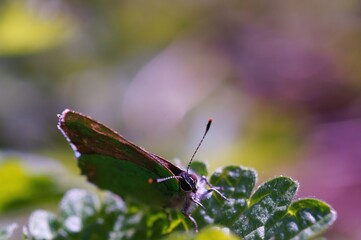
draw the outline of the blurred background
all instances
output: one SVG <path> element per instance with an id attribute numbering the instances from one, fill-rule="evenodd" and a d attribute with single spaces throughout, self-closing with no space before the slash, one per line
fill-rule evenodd
<path id="1" fill-rule="evenodd" d="M 259 176 L 258 184 L 274 176 L 281 175 L 291 176 L 300 182 L 301 187 L 297 197 L 316 197 L 332 205 L 338 213 L 338 220 L 326 235 L 328 239 L 361 239 L 361 80 L 361 1 L 317 1 L 179 1 L 121 0 L 117 1 L 19 0 L 2 0 L 0 4 L 0 227 L 16 221 L 21 226 L 27 223 L 30 212 L 39 208 L 56 212 L 58 202 L 65 190 L 74 187 L 88 187 L 84 177 L 80 177 L 72 151 L 56 127 L 58 114 L 66 108 L 77 110 L 104 123 L 135 143 L 170 160 L 179 159 L 186 164 L 200 139 L 210 116 L 214 119 L 213 125 L 196 158 L 206 162 L 211 170 L 230 164 L 239 164 L 257 169 Z"/>

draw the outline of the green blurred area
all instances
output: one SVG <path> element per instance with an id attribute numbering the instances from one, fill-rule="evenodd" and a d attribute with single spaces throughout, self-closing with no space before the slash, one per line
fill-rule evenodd
<path id="1" fill-rule="evenodd" d="M 28 218 L 20 213 L 23 209 L 49 202 L 56 202 L 64 191 L 73 184 L 85 184 L 85 179 L 80 177 L 73 181 L 78 171 L 72 152 L 56 127 L 58 114 L 66 108 L 77 110 L 104 123 L 139 145 L 170 160 L 179 159 L 186 165 L 199 141 L 209 117 L 213 117 L 214 123 L 196 158 L 208 163 L 210 172 L 221 166 L 232 164 L 241 164 L 258 170 L 260 182 L 276 175 L 287 175 L 299 180 L 301 187 L 300 196 L 315 196 L 331 204 L 340 215 L 327 239 L 358 239 L 361 233 L 358 227 L 361 176 L 360 150 L 361 130 L 361 73 L 359 64 L 361 60 L 360 2 L 356 1 L 241 2 L 233 1 L 168 1 L 124 0 L 120 1 L 9 0 L 0 2 L 0 151 L 16 151 L 17 157 L 7 155 L 0 158 L 0 213 L 16 211 L 20 218 Z M 61 174 L 43 171 L 39 167 L 53 161 L 48 159 L 54 159 Z M 11 221 L 6 217 L 0 217 L 0 222 L 3 226 Z M 28 162 L 23 154 L 39 160 Z"/>
<path id="2" fill-rule="evenodd" d="M 40 194 L 39 190 L 46 192 L 52 184 L 49 178 L 45 176 L 34 176 L 32 177 L 27 174 L 25 169 L 21 165 L 15 161 L 9 161 L 1 166 L 0 173 L 2 177 L 2 182 L 0 186 L 0 190 L 2 197 L 0 203 L 0 207 L 1 211 L 13 208 L 19 207 L 26 202 L 30 202 L 34 199 L 38 199 L 37 195 Z"/>
<path id="3" fill-rule="evenodd" d="M 0 152 L 0 174 L 1 178 L 0 187 L 0 213 L 8 213 L 12 211 L 17 211 L 20 209 L 30 207 L 35 204 L 39 205 L 49 203 L 56 204 L 66 188 L 66 181 L 62 181 L 58 178 L 60 174 L 64 173 L 64 169 L 58 164 L 52 160 L 43 158 L 40 156 L 33 155 L 33 156 L 23 154 Z"/>

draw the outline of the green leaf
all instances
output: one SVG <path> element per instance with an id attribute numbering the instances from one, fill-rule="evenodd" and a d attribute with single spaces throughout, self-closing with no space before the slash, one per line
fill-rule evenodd
<path id="1" fill-rule="evenodd" d="M 10 238 L 12 235 L 14 231 L 17 228 L 17 224 L 13 223 L 9 225 L 4 227 L 0 228 L 0 240 L 5 240 L 10 239 Z"/>
<path id="2" fill-rule="evenodd" d="M 265 230 L 265 224 L 270 221 L 274 221 L 274 218 L 283 214 L 286 210 L 298 188 L 298 184 L 289 178 L 283 177 L 278 177 L 267 182 L 259 187 L 249 200 L 249 205 L 242 215 L 232 226 L 237 235 L 243 236 L 246 239 L 252 239 L 256 237 L 261 237 L 263 238 Z"/>
<path id="3" fill-rule="evenodd" d="M 210 181 L 212 185 L 223 188 L 222 193 L 229 199 L 226 202 L 215 194 L 210 198 L 202 202 L 206 209 L 197 209 L 194 214 L 201 227 L 211 224 L 222 225 L 230 228 L 232 232 L 244 239 L 307 239 L 321 233 L 331 225 L 335 221 L 336 215 L 335 211 L 325 203 L 316 199 L 302 199 L 295 202 L 291 203 L 297 191 L 299 184 L 291 178 L 282 176 L 272 179 L 258 187 L 258 189 L 251 195 L 256 179 L 256 174 L 253 170 L 234 166 L 229 166 L 214 173 L 211 177 Z"/>
<path id="4" fill-rule="evenodd" d="M 190 168 L 200 176 L 207 176 L 208 174 L 207 167 L 205 163 L 203 162 L 197 161 L 193 161 L 190 166 Z"/>
<path id="5" fill-rule="evenodd" d="M 205 226 L 213 223 L 225 226 L 231 226 L 247 208 L 247 200 L 250 196 L 255 185 L 256 179 L 256 174 L 254 170 L 234 166 L 230 166 L 215 172 L 211 177 L 209 183 L 222 188 L 222 192 L 229 200 L 225 201 L 213 193 L 213 197 L 204 200 L 203 204 L 206 210 L 199 208 L 195 215 L 200 226 Z"/>
<path id="6" fill-rule="evenodd" d="M 94 194 L 88 191 L 81 189 L 72 189 L 67 192 L 60 203 L 59 210 L 57 215 L 41 210 L 37 210 L 31 214 L 28 225 L 25 229 L 24 234 L 24 238 L 37 240 L 44 239 L 146 239 L 146 234 L 144 230 L 146 227 L 146 221 L 143 217 L 142 211 L 135 206 L 128 209 L 121 198 L 111 193 L 107 192 L 104 196 L 102 201 Z"/>
<path id="7" fill-rule="evenodd" d="M 270 238 L 274 236 L 276 240 L 277 239 L 307 239 L 313 237 L 326 230 L 329 225 L 336 220 L 336 213 L 329 205 L 319 200 L 306 198 L 308 199 L 303 199 L 293 202 L 289 207 L 287 212 L 284 216 L 271 226 L 267 227 L 266 239 Z"/>
<path id="8" fill-rule="evenodd" d="M 28 238 L 26 239 L 55 239 L 55 238 L 57 234 L 57 222 L 56 217 L 52 214 L 46 211 L 42 210 L 36 210 L 36 211 L 32 213 L 29 219 L 29 221 L 28 228 L 23 232 L 26 232 Z"/>
<path id="9" fill-rule="evenodd" d="M 161 211 L 150 209 L 143 205 L 139 205 L 130 201 L 126 205 L 120 197 L 108 192 L 100 199 L 97 195 L 83 189 L 74 189 L 67 192 L 61 202 L 57 215 L 43 211 L 36 211 L 31 215 L 28 226 L 24 233 L 25 239 L 125 239 L 129 240 L 142 239 L 189 239 L 193 240 L 214 239 L 228 240 L 241 239 L 308 239 L 320 234 L 328 228 L 336 219 L 336 213 L 328 204 L 316 199 L 302 199 L 292 202 L 299 186 L 297 182 L 290 178 L 281 176 L 270 180 L 259 186 L 252 194 L 256 181 L 256 174 L 254 170 L 238 166 L 228 166 L 215 172 L 210 179 L 211 184 L 221 188 L 220 191 L 226 196 L 227 200 L 214 193 L 202 202 L 206 209 L 198 208 L 192 214 L 198 223 L 200 231 L 197 235 L 193 230 L 195 226 L 177 210 L 172 212 L 168 215 Z"/>
<path id="10" fill-rule="evenodd" d="M 74 189 L 67 192 L 61 202 L 59 211 L 60 219 L 61 221 L 66 222 L 70 219 L 72 219 L 80 223 L 85 222 L 97 213 L 100 209 L 100 203 L 98 197 L 91 193 L 85 190 L 81 189 Z M 76 232 L 75 228 L 72 230 Z M 73 219 L 77 217 L 77 220 Z M 77 224 L 73 224 L 73 226 L 75 225 Z"/>

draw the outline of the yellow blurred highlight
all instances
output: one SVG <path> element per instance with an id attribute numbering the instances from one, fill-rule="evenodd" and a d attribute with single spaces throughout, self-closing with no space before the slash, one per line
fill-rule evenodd
<path id="1" fill-rule="evenodd" d="M 223 149 L 220 153 L 220 155 L 216 155 L 215 159 L 221 159 L 222 165 L 227 165 L 238 164 L 255 168 L 260 174 L 261 179 L 267 179 L 279 173 L 280 164 L 285 168 L 293 165 L 298 156 L 302 153 L 302 126 L 297 125 L 297 118 L 288 114 L 282 114 L 282 112 L 272 111 L 275 109 L 270 109 L 266 107 L 261 107 L 258 109 L 254 109 L 253 115 L 249 116 L 249 120 L 242 130 L 242 139 L 236 141 L 231 145 Z M 213 170 L 213 165 L 210 169 Z"/>
<path id="2" fill-rule="evenodd" d="M 14 1 L 3 5 L 0 11 L 0 55 L 12 55 L 27 54 L 41 50 L 45 50 L 58 45 L 70 37 L 71 32 L 69 26 L 70 26 L 69 22 L 64 16 L 56 18 L 48 17 L 42 17 L 32 14 L 23 2 L 19 1 Z"/>
<path id="3" fill-rule="evenodd" d="M 26 196 L 29 189 L 30 180 L 28 175 L 26 173 L 25 169 L 21 166 L 19 162 L 15 161 L 7 161 L 0 166 L 0 174 L 1 178 L 0 185 L 0 213 L 6 204 L 12 200 L 20 197 L 25 195 Z"/>
<path id="4" fill-rule="evenodd" d="M 231 233 L 229 229 L 227 232 L 226 228 L 214 227 L 210 227 L 212 228 L 207 228 L 199 232 L 200 233 L 196 236 L 196 240 L 238 240 L 241 238 L 239 238 L 232 233 Z"/>

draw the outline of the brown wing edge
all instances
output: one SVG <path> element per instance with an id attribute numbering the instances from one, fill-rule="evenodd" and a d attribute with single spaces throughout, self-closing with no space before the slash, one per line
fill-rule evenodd
<path id="1" fill-rule="evenodd" d="M 171 174 L 175 175 L 179 175 L 184 170 L 182 170 L 170 162 L 163 158 L 157 155 L 147 151 L 139 147 L 130 141 L 126 139 L 118 133 L 102 123 L 94 120 L 90 117 L 76 111 L 68 109 L 66 109 L 60 114 L 58 114 L 59 121 L 57 126 L 70 145 L 74 152 L 77 159 L 81 156 L 81 152 L 78 148 L 72 141 L 67 132 L 71 132 L 66 125 L 67 118 L 71 117 L 71 115 L 85 119 L 88 121 L 105 129 L 107 132 L 99 130 L 98 134 L 102 134 L 108 136 L 111 134 L 111 137 L 115 138 L 121 142 L 122 144 L 127 145 L 133 149 L 140 154 L 148 157 L 154 160 L 163 166 L 170 170 Z"/>

